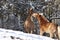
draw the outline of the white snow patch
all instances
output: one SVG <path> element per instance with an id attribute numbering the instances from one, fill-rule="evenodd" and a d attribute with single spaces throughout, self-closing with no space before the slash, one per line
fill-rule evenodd
<path id="1" fill-rule="evenodd" d="M 4 29 L 0 28 L 0 40 L 50 40 L 54 40 L 54 39 L 47 37 L 34 34 L 30 34 L 19 31 L 16 31 Z M 14 38 L 14 39 L 11 38 L 12 35 Z M 17 37 L 18 37 L 18 38 L 17 39 Z"/>

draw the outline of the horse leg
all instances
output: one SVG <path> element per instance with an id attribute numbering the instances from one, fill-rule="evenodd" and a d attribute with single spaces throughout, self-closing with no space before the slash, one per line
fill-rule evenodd
<path id="1" fill-rule="evenodd" d="M 58 30 L 57 29 L 54 33 L 55 40 L 56 39 L 60 40 L 59 39 Z"/>
<path id="2" fill-rule="evenodd" d="M 40 35 L 42 36 L 44 32 L 40 30 Z"/>
<path id="3" fill-rule="evenodd" d="M 56 31 L 55 35 L 56 33 L 56 38 L 59 40 L 60 40 L 59 38 L 58 31 Z"/>
<path id="4" fill-rule="evenodd" d="M 53 33 L 50 32 L 50 37 L 53 38 Z"/>
<path id="5" fill-rule="evenodd" d="M 33 33 L 32 29 L 31 31 L 31 35 Z"/>

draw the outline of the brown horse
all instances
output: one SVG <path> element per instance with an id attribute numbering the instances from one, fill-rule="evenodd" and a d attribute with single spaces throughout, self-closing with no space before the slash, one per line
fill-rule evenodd
<path id="1" fill-rule="evenodd" d="M 32 20 L 32 16 L 30 16 L 34 13 L 31 12 L 33 11 L 32 8 L 30 8 L 28 17 L 27 18 L 25 22 L 24 21 L 24 26 L 25 32 L 29 33 L 33 33 L 34 31 L 34 24 Z"/>
<path id="2" fill-rule="evenodd" d="M 57 30 L 58 26 L 54 23 L 50 22 L 42 15 L 38 13 L 33 13 L 32 16 L 36 18 L 37 18 L 39 24 L 40 30 L 40 35 L 43 35 L 44 32 L 49 33 L 51 38 L 52 38 L 55 33 L 56 37 L 58 37 L 58 28 Z"/>
<path id="3" fill-rule="evenodd" d="M 60 40 L 60 26 L 58 26 L 58 32 L 59 40 Z"/>

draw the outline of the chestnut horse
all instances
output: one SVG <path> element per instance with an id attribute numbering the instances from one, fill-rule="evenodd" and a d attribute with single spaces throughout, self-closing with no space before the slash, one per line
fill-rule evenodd
<path id="1" fill-rule="evenodd" d="M 60 26 L 58 26 L 58 32 L 59 40 L 60 40 Z"/>
<path id="2" fill-rule="evenodd" d="M 32 16 L 30 15 L 32 15 L 32 11 L 33 11 L 31 7 L 29 10 L 29 14 L 25 22 L 24 21 L 24 26 L 25 32 L 29 33 L 33 33 L 34 31 L 34 24 L 32 20 Z"/>
<path id="3" fill-rule="evenodd" d="M 58 39 L 58 26 L 54 23 L 50 22 L 42 15 L 38 13 L 33 13 L 32 16 L 36 18 L 38 21 L 40 29 L 40 35 L 43 35 L 44 32 L 49 33 L 51 38 L 52 38 L 54 34 L 55 34 Z"/>

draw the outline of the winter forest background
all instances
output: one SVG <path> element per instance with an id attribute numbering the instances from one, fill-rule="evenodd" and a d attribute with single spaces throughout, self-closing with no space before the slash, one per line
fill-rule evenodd
<path id="1" fill-rule="evenodd" d="M 12 29 L 15 30 L 24 31 L 23 26 L 24 26 L 24 22 L 29 14 L 28 13 L 29 8 L 31 8 L 32 7 L 34 12 L 40 12 L 44 14 L 44 15 L 49 21 L 57 23 L 59 26 L 60 24 L 60 0 L 0 0 L 0 28 Z M 37 22 L 35 21 L 34 21 L 36 25 L 37 27 Z"/>

